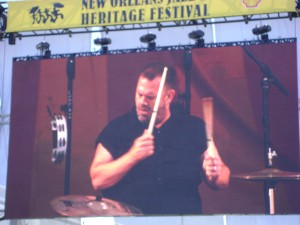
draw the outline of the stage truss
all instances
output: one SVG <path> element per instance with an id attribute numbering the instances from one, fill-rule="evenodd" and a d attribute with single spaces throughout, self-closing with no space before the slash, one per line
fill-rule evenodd
<path id="1" fill-rule="evenodd" d="M 67 35 L 71 37 L 72 35 L 98 32 L 99 33 L 106 33 L 118 31 L 143 30 L 150 30 L 155 29 L 159 30 L 167 28 L 181 27 L 188 26 L 201 26 L 205 27 L 211 25 L 217 24 L 232 23 L 243 22 L 247 24 L 254 21 L 262 21 L 280 19 L 287 19 L 291 20 L 300 16 L 298 12 L 287 12 L 285 13 L 259 14 L 260 15 L 249 15 L 230 17 L 223 17 L 207 19 L 191 20 L 175 21 L 169 22 L 149 23 L 141 24 L 119 25 L 109 26 L 95 27 L 73 28 L 51 30 L 29 31 L 24 32 L 14 33 L 14 37 L 21 39 L 27 37 L 47 36 L 60 35 Z M 10 33 L 5 33 L 5 31 L 0 32 L 0 40 L 5 38 L 9 38 Z M 4 8 L 7 15 L 7 2 L 0 2 L 0 3 Z"/>
<path id="2" fill-rule="evenodd" d="M 118 50 L 109 50 L 104 54 L 100 49 L 99 51 L 85 52 L 76 53 L 60 54 L 51 55 L 47 56 L 39 55 L 35 56 L 17 57 L 13 58 L 13 62 L 22 61 L 28 61 L 46 59 L 50 59 L 67 58 L 73 55 L 76 57 L 95 56 L 106 55 L 110 55 L 125 54 L 145 52 L 157 51 L 161 51 L 184 50 L 190 50 L 194 48 L 215 48 L 219 47 L 240 46 L 245 46 L 265 44 L 272 44 L 289 43 L 293 43 L 298 40 L 295 38 L 283 38 L 281 39 L 258 40 L 248 41 L 223 42 L 217 43 L 208 43 L 201 47 L 198 47 L 194 45 L 179 45 L 169 46 L 157 47 L 153 49 L 145 48 L 124 49 Z"/>

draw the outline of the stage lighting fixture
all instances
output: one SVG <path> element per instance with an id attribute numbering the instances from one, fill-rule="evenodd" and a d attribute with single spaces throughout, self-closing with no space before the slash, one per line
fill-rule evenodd
<path id="1" fill-rule="evenodd" d="M 8 36 L 8 41 L 9 45 L 15 45 L 16 43 L 16 33 L 9 33 Z"/>
<path id="2" fill-rule="evenodd" d="M 102 37 L 104 38 L 98 38 L 94 39 L 94 44 L 96 45 L 100 45 L 101 47 L 100 52 L 103 54 L 107 54 L 108 50 L 108 45 L 111 44 L 111 39 L 106 37 Z"/>
<path id="3" fill-rule="evenodd" d="M 261 40 L 266 41 L 268 41 L 269 40 L 268 33 L 269 32 L 271 31 L 271 26 L 267 25 L 265 25 L 258 27 L 256 25 L 256 27 L 252 29 L 252 32 L 253 34 L 261 37 Z"/>
<path id="4" fill-rule="evenodd" d="M 156 48 L 156 44 L 154 40 L 156 39 L 156 35 L 151 33 L 147 33 L 149 34 L 146 34 L 140 37 L 140 41 L 143 43 L 149 44 L 148 45 L 148 50 L 154 50 Z"/>
<path id="5" fill-rule="evenodd" d="M 41 42 L 36 45 L 36 49 L 39 50 L 40 50 L 40 56 L 43 56 L 45 58 L 50 58 L 51 54 L 50 48 L 50 44 L 47 42 L 43 41 Z"/>
<path id="6" fill-rule="evenodd" d="M 201 30 L 195 30 L 197 31 L 193 31 L 188 34 L 188 37 L 191 39 L 195 40 L 195 46 L 198 47 L 203 47 L 205 46 L 205 42 L 203 38 L 203 37 L 205 33 Z"/>

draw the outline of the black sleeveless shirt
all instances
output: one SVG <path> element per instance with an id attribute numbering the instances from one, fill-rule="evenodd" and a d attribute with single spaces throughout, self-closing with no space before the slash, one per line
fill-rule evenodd
<path id="1" fill-rule="evenodd" d="M 102 191 L 104 197 L 125 203 L 134 206 L 142 211 L 145 215 L 178 214 L 197 214 L 201 213 L 201 200 L 199 194 L 198 187 L 201 182 L 201 155 L 207 149 L 204 122 L 200 119 L 196 117 L 187 115 L 172 115 L 163 125 L 160 129 L 154 129 L 153 134 L 155 138 L 155 153 L 135 166 L 122 180 L 112 187 Z M 96 144 L 101 143 L 110 152 L 114 159 L 116 159 L 128 151 L 136 138 L 141 135 L 146 127 L 138 119 L 134 109 L 128 113 L 110 122 L 106 128 L 101 132 L 97 139 Z"/>

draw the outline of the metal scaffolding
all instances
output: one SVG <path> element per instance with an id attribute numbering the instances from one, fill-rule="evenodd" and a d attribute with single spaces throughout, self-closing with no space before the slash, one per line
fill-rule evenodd
<path id="1" fill-rule="evenodd" d="M 156 29 L 161 30 L 161 29 L 178 27 L 189 26 L 206 26 L 215 24 L 232 23 L 243 22 L 247 24 L 252 21 L 259 21 L 279 19 L 287 19 L 291 20 L 294 18 L 299 17 L 299 13 L 295 12 L 288 12 L 284 13 L 261 14 L 257 15 L 248 15 L 229 17 L 224 17 L 205 19 L 190 20 L 186 20 L 167 22 L 146 23 L 123 25 L 104 26 L 98 27 L 91 27 L 73 28 L 41 30 L 26 31 L 22 32 L 14 33 L 7 33 L 4 31 L 0 32 L 0 40 L 2 39 L 9 38 L 12 34 L 14 38 L 18 38 L 20 39 L 28 37 L 44 36 L 63 35 L 67 35 L 71 36 L 76 34 L 80 34 L 98 32 L 103 32 L 105 33 L 117 31 L 139 30 L 146 29 Z M 7 13 L 7 2 L 0 2 L 0 3 L 4 9 L 4 12 Z"/>

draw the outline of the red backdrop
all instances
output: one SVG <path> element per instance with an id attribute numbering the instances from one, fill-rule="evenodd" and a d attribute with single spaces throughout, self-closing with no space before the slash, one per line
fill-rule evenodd
<path id="1" fill-rule="evenodd" d="M 5 217 L 10 218 L 59 217 L 50 206 L 51 200 L 64 194 L 64 178 L 65 162 L 57 166 L 51 162 L 52 146 L 52 134 L 47 106 L 57 113 L 61 112 L 61 106 L 67 104 L 67 79 L 66 70 L 67 58 L 30 61 L 16 61 L 13 65 L 13 80 L 10 144 Z M 264 161 L 262 118 L 262 94 L 261 83 L 262 73 L 256 63 L 245 54 L 241 46 L 192 49 L 191 82 L 191 113 L 202 118 L 201 98 L 210 96 L 214 98 L 215 118 L 214 122 L 215 140 L 222 157 L 231 169 L 232 174 L 262 170 L 265 166 Z M 150 62 L 162 61 L 175 66 L 180 78 L 182 93 L 185 87 L 184 50 L 173 50 L 96 56 L 75 57 L 75 78 L 73 84 L 73 110 L 70 189 L 72 195 L 93 195 L 89 174 L 89 167 L 94 154 L 95 138 L 108 121 L 128 111 L 134 105 L 134 94 L 138 71 Z M 269 97 L 270 123 L 270 140 L 279 157 L 274 159 L 275 167 L 283 170 L 296 171 L 300 169 L 299 154 L 298 108 L 296 43 L 252 45 L 248 47 L 258 59 L 267 65 L 290 94 L 287 98 L 272 84 Z M 232 179 L 230 187 L 226 190 L 217 192 L 209 190 L 203 183 L 200 189 L 203 200 L 204 214 L 227 213 L 242 214 L 265 213 L 263 190 L 263 184 L 259 182 Z M 276 185 L 275 196 L 276 213 L 300 213 L 300 198 L 300 185 L 298 181 L 292 182 L 280 182 Z"/>

